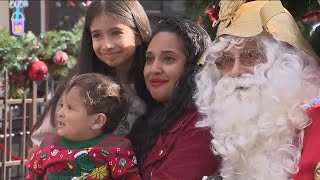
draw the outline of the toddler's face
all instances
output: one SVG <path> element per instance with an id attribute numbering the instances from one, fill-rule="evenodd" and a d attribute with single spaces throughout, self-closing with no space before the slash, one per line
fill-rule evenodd
<path id="1" fill-rule="evenodd" d="M 90 136 L 92 131 L 91 126 L 95 119 L 95 115 L 88 115 L 87 110 L 84 104 L 83 99 L 80 95 L 80 91 L 77 87 L 73 87 L 69 92 L 64 93 L 57 108 L 58 109 L 57 114 L 56 120 L 57 119 L 58 134 L 70 140 L 76 141 L 87 140 Z"/>

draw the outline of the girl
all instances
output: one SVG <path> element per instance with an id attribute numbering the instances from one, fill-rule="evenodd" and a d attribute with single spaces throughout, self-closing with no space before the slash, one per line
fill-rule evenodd
<path id="1" fill-rule="evenodd" d="M 191 21 L 184 19 L 172 18 L 163 21 L 158 24 L 148 47 L 146 54 L 146 60 L 144 68 L 144 76 L 147 87 L 153 100 L 148 102 L 148 109 L 145 116 L 143 116 L 135 123 L 132 131 L 129 135 L 136 150 L 141 173 L 144 179 L 182 179 L 189 180 L 200 179 L 205 175 L 210 175 L 215 173 L 218 167 L 218 163 L 210 149 L 210 143 L 211 137 L 209 131 L 200 128 L 196 128 L 195 125 L 200 116 L 193 104 L 192 96 L 194 87 L 194 75 L 197 68 L 197 62 L 204 50 L 211 42 L 209 36 L 202 28 Z"/>
<path id="2" fill-rule="evenodd" d="M 132 103 L 127 118 L 121 122 L 114 134 L 125 136 L 130 130 L 136 118 L 145 111 L 144 103 L 137 96 L 137 92 L 144 93 L 147 91 L 143 82 L 142 65 L 142 61 L 146 48 L 146 44 L 149 40 L 151 35 L 151 30 L 148 18 L 141 4 L 136 0 L 105 0 L 103 1 L 93 1 L 89 7 L 86 14 L 82 40 L 79 58 L 75 68 L 71 71 L 62 84 L 66 84 L 74 75 L 79 74 L 94 72 L 105 74 L 114 77 L 114 79 L 121 83 L 126 93 L 130 95 Z M 56 128 L 54 124 L 55 120 L 55 113 L 57 109 L 57 104 L 65 87 L 60 85 L 56 90 L 51 100 L 44 110 L 40 118 L 35 124 L 32 131 L 31 139 L 34 144 L 38 146 L 41 142 L 43 137 L 56 133 Z"/>
<path id="3" fill-rule="evenodd" d="M 140 179 L 138 173 L 136 166 L 136 160 L 130 148 L 132 144 L 126 139 L 118 136 L 112 135 L 118 124 L 126 116 L 128 109 L 128 104 L 119 85 L 108 77 L 97 73 L 88 73 L 74 77 L 65 87 L 58 108 L 56 116 L 58 131 L 58 135 L 48 137 L 42 142 L 40 146 L 34 153 L 27 165 L 28 171 L 26 178 L 27 180 L 44 179 L 70 179 L 74 180 L 85 179 L 95 180 L 102 179 Z"/>

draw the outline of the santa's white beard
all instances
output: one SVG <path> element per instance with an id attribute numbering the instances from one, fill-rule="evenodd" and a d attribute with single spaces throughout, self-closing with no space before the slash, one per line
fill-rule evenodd
<path id="1" fill-rule="evenodd" d="M 208 113 L 206 119 L 212 122 L 211 126 L 213 138 L 212 142 L 215 153 L 223 157 L 221 175 L 228 180 L 286 180 L 297 170 L 296 165 L 299 158 L 300 152 L 299 146 L 294 142 L 297 138 L 296 128 L 288 118 L 288 110 L 293 107 L 292 100 L 287 99 L 273 91 L 274 87 L 265 87 L 267 79 L 258 79 L 253 76 L 248 74 L 238 78 L 223 77 L 217 84 L 215 88 L 215 100 L 212 106 L 211 113 Z M 198 126 L 201 126 L 201 122 L 199 122 Z"/>

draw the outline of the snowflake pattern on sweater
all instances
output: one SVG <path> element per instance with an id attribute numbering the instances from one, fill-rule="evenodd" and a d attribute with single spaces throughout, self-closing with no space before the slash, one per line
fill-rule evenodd
<path id="1" fill-rule="evenodd" d="M 131 144 L 127 139 L 113 135 L 104 135 L 85 142 L 72 142 L 65 139 L 63 137 L 57 136 L 50 137 L 44 140 L 40 147 L 36 150 L 27 164 L 28 172 L 26 179 L 31 180 L 45 179 L 46 180 L 92 180 L 125 179 L 140 179 L 139 174 L 138 176 L 137 162 L 133 152 L 131 149 Z"/>

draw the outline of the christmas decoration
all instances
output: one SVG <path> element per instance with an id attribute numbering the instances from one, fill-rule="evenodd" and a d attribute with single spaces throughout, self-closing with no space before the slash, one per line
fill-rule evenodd
<path id="1" fill-rule="evenodd" d="M 27 77 L 26 77 L 25 73 L 21 72 L 15 72 L 11 75 L 10 79 L 12 79 L 12 80 L 15 85 L 19 87 L 23 87 L 25 85 L 25 81 Z"/>
<path id="2" fill-rule="evenodd" d="M 317 9 L 318 11 L 320 8 L 319 1 L 311 0 L 303 0 L 305 1 L 297 0 L 280 0 L 284 6 L 292 15 L 296 21 L 301 31 L 304 35 L 306 39 L 309 39 L 312 33 L 312 29 L 315 29 L 315 25 L 320 22 Z M 192 17 L 195 20 L 208 32 L 212 39 L 214 39 L 216 35 L 216 28 L 218 27 L 213 28 L 212 25 L 218 17 L 219 8 L 219 4 L 220 0 L 196 0 L 198 1 L 190 0 L 186 0 L 186 7 L 188 12 Z M 202 7 L 200 8 L 193 8 L 195 7 Z M 249 0 L 247 1 L 253 1 Z"/>
<path id="3" fill-rule="evenodd" d="M 30 64 L 29 67 L 28 72 L 28 76 L 31 80 L 36 81 L 40 81 L 44 80 L 48 73 L 48 68 L 46 64 L 42 61 L 38 60 L 36 60 Z"/>
<path id="4" fill-rule="evenodd" d="M 302 16 L 301 20 L 298 21 L 298 26 L 299 24 L 300 28 L 304 34 L 305 37 L 309 38 L 315 30 L 318 25 L 319 27 L 320 19 L 320 10 L 312 10 L 310 11 L 309 11 L 305 14 Z"/>
<path id="5" fill-rule="evenodd" d="M 79 50 L 84 20 L 83 18 L 69 31 L 50 31 L 40 34 L 37 38 L 32 32 L 28 32 L 21 36 L 15 36 L 11 35 L 5 30 L 0 30 L 0 82 L 4 81 L 5 70 L 8 74 L 10 87 L 9 97 L 16 98 L 22 97 L 22 94 L 29 91 L 30 83 L 33 80 L 39 80 L 43 79 L 44 75 L 34 75 L 38 73 L 31 70 L 31 65 L 35 59 L 39 59 L 47 66 L 48 72 L 48 78 L 52 80 L 57 84 L 61 79 L 65 77 L 70 69 L 75 65 Z M 62 58 L 63 59 L 57 63 L 53 61 L 54 57 L 59 51 Z M 22 81 L 23 77 L 24 74 L 25 79 Z M 40 82 L 39 87 L 42 87 Z"/>
<path id="6" fill-rule="evenodd" d="M 66 65 L 67 63 L 68 57 L 67 53 L 64 52 L 64 51 L 58 50 L 60 51 L 57 51 L 53 58 L 54 63 L 58 64 L 59 65 Z"/>
<path id="7" fill-rule="evenodd" d="M 49 1 L 46 3 L 48 7 L 53 13 L 50 14 L 48 21 L 48 27 L 49 29 L 62 30 L 70 30 L 73 26 L 78 20 L 78 19 L 84 15 L 87 9 L 86 0 L 55 0 L 53 1 Z"/>
<path id="8" fill-rule="evenodd" d="M 216 29 L 212 27 L 212 23 L 213 24 L 217 21 L 218 17 L 217 18 L 215 14 L 216 9 L 215 6 L 210 7 L 208 6 L 203 12 L 203 13 L 198 16 L 198 18 L 197 23 L 201 26 L 205 28 L 203 29 L 206 29 L 211 38 L 214 38 L 216 33 Z"/>

